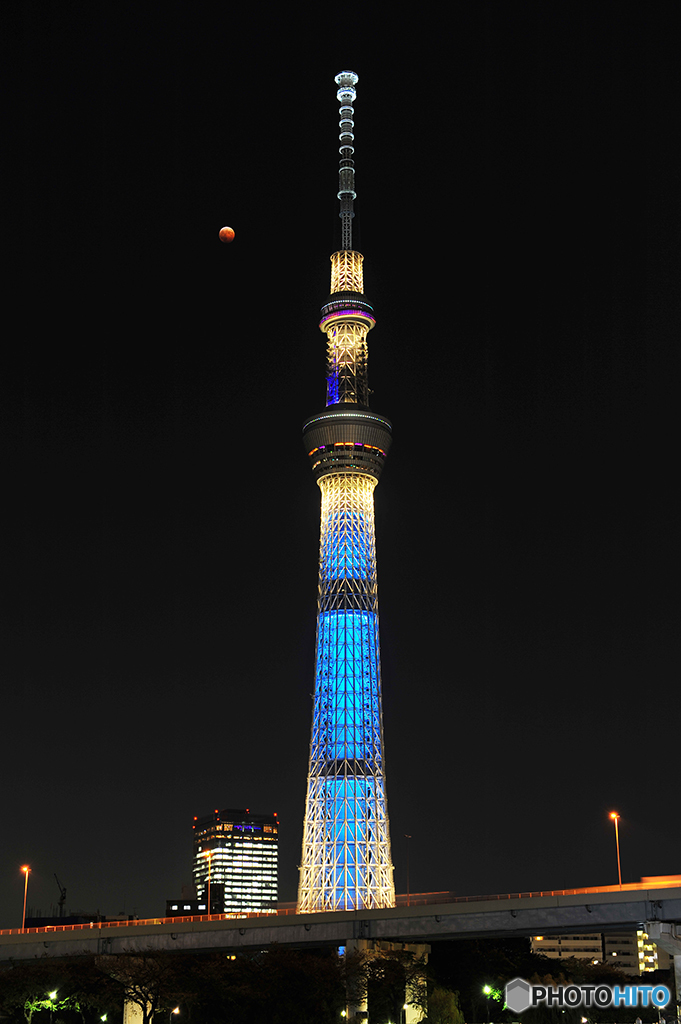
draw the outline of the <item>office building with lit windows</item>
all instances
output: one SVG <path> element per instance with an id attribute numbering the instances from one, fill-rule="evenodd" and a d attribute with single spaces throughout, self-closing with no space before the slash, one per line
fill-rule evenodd
<path id="1" fill-rule="evenodd" d="M 657 946 L 642 929 L 635 931 L 609 933 L 565 934 L 546 936 L 533 936 L 531 940 L 532 951 L 554 959 L 576 958 L 588 960 L 594 963 L 608 963 L 627 974 L 637 975 L 661 969 L 668 969 L 670 965 L 670 955 Z"/>
<path id="2" fill-rule="evenodd" d="M 193 876 L 198 900 L 187 901 L 189 909 L 184 909 L 184 901 L 174 901 L 168 908 L 172 915 L 198 913 L 207 913 L 210 899 L 210 913 L 270 913 L 275 911 L 278 897 L 278 819 L 276 813 L 271 815 L 254 814 L 248 809 L 214 810 L 209 816 L 193 818 Z"/>

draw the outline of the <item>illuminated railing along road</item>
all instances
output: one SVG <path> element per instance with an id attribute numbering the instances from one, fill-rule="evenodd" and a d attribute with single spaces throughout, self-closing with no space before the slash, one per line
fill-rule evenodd
<path id="1" fill-rule="evenodd" d="M 448 891 L 396 896 L 396 905 L 403 908 L 430 905 L 441 905 L 489 901 L 499 901 L 531 898 L 594 894 L 612 892 L 650 890 L 656 888 L 681 888 L 681 875 L 677 880 L 666 880 L 655 883 L 651 881 L 613 885 L 499 894 L 456 896 Z M 0 935 L 36 934 L 82 930 L 87 931 L 112 928 L 199 922 L 217 922 L 235 919 L 289 916 L 297 914 L 295 904 L 277 909 L 268 915 L 258 913 L 199 915 L 180 917 L 106 921 L 77 924 L 55 925 L 22 929 L 0 929 Z"/>

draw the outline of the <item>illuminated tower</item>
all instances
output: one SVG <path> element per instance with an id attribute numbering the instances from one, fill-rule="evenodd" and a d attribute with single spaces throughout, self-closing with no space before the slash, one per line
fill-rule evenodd
<path id="1" fill-rule="evenodd" d="M 344 71 L 336 77 L 340 107 L 340 153 L 339 190 L 342 248 L 331 256 L 331 295 L 322 309 L 320 328 L 327 337 L 327 409 L 305 421 L 303 430 L 304 441 L 322 497 L 315 692 L 298 903 L 299 912 L 395 906 L 384 769 L 373 493 L 391 443 L 391 423 L 368 409 L 367 336 L 375 321 L 373 309 L 363 296 L 363 256 L 352 248 L 354 185 L 354 107 L 358 75 Z"/>

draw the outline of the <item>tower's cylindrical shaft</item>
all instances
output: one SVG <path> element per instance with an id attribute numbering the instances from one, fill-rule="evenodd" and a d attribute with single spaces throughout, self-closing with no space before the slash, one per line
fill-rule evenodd
<path id="1" fill-rule="evenodd" d="M 367 364 L 368 360 L 367 335 L 375 323 L 373 308 L 363 296 L 363 256 L 359 252 L 342 250 L 332 255 L 331 292 L 328 303 L 323 307 L 320 328 L 327 336 L 327 406 L 342 403 L 351 403 L 368 407 L 369 399 Z"/>

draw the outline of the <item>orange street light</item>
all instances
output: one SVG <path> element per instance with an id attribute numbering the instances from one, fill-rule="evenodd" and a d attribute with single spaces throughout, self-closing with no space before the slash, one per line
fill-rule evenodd
<path id="1" fill-rule="evenodd" d="M 618 822 L 620 818 L 620 814 L 618 812 L 612 811 L 609 816 L 614 821 L 617 853 L 618 875 L 619 884 L 620 890 L 622 887 L 621 865 L 620 858 L 620 852 L 618 828 Z"/>
<path id="2" fill-rule="evenodd" d="M 25 879 L 24 894 L 23 903 L 22 926 L 22 932 L 25 928 L 26 906 L 28 881 L 30 871 L 30 867 L 27 865 L 21 866 L 21 870 L 25 875 Z"/>
<path id="3" fill-rule="evenodd" d="M 407 905 L 410 906 L 410 886 L 409 863 L 409 841 L 406 845 L 407 859 Z M 412 836 L 408 834 L 403 834 L 406 840 L 411 840 Z"/>

